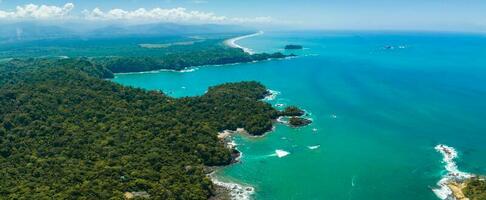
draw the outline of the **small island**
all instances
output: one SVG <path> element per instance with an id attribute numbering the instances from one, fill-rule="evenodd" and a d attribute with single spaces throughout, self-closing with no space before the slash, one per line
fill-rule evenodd
<path id="1" fill-rule="evenodd" d="M 288 106 L 290 107 L 286 107 L 283 111 L 280 111 L 280 115 L 283 116 L 301 116 L 305 114 L 305 111 L 302 110 L 295 106 Z"/>
<path id="2" fill-rule="evenodd" d="M 289 124 L 294 127 L 300 127 L 308 125 L 312 123 L 312 120 L 300 117 L 294 117 L 296 116 L 289 118 Z"/>
<path id="3" fill-rule="evenodd" d="M 291 45 L 286 45 L 285 48 L 287 50 L 296 50 L 303 49 L 303 46 L 302 45 L 298 45 L 290 44 Z"/>

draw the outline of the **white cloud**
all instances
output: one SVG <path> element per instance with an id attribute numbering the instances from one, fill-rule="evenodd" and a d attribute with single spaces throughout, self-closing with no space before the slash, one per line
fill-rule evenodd
<path id="1" fill-rule="evenodd" d="M 141 21 L 150 21 L 173 22 L 217 23 L 269 23 L 273 21 L 270 17 L 241 18 L 235 18 L 224 16 L 220 16 L 210 12 L 192 11 L 180 7 L 170 9 L 156 8 L 149 10 L 142 8 L 136 10 L 128 11 L 120 9 L 113 9 L 108 11 L 104 11 L 98 8 L 96 8 L 91 11 L 85 10 L 83 12 L 85 19 L 94 20 L 118 20 Z"/>
<path id="2" fill-rule="evenodd" d="M 100 21 L 125 21 L 135 23 L 158 22 L 167 22 L 202 23 L 236 24 L 253 23 L 265 24 L 272 23 L 280 23 L 269 17 L 255 17 L 251 18 L 235 17 L 230 17 L 218 15 L 211 12 L 205 12 L 193 10 L 189 10 L 181 7 L 175 8 L 157 8 L 149 9 L 141 8 L 134 10 L 115 9 L 104 11 L 99 8 L 95 8 L 91 10 L 85 10 L 80 14 L 75 14 L 71 11 L 75 8 L 73 3 L 67 3 L 61 7 L 57 6 L 28 4 L 23 6 L 17 6 L 15 10 L 0 10 L 0 20 L 47 20 L 70 19 Z M 206 0 L 194 0 L 202 2 Z"/>
<path id="3" fill-rule="evenodd" d="M 14 11 L 8 11 L 0 10 L 0 19 L 60 19 L 68 17 L 70 13 L 74 7 L 74 3 L 66 3 L 63 7 L 43 5 L 28 4 L 23 6 L 17 6 Z"/>

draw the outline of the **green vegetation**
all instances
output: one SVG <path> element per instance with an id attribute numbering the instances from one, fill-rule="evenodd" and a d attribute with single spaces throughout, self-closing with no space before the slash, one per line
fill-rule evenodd
<path id="1" fill-rule="evenodd" d="M 474 177 L 476 178 L 472 178 L 466 181 L 466 186 L 463 190 L 464 195 L 470 199 L 471 200 L 486 200 L 486 181 L 483 176 L 483 178 Z"/>
<path id="2" fill-rule="evenodd" d="M 301 109 L 295 106 L 288 106 L 290 107 L 286 107 L 283 111 L 280 111 L 280 115 L 283 116 L 301 116 L 305 114 L 305 111 L 301 110 Z"/>
<path id="3" fill-rule="evenodd" d="M 290 50 L 299 49 L 303 49 L 303 46 L 299 45 L 287 45 L 286 44 L 285 49 Z"/>
<path id="4" fill-rule="evenodd" d="M 138 57 L 112 57 L 94 58 L 93 62 L 103 65 L 115 73 L 148 71 L 164 69 L 175 70 L 182 70 L 192 66 L 215 65 L 238 63 L 244 63 L 256 61 L 261 61 L 273 58 L 285 58 L 286 56 L 280 53 L 268 54 L 265 53 L 261 54 L 253 54 L 251 55 L 244 52 L 240 49 L 235 48 L 221 47 L 222 48 L 200 51 L 196 51 L 183 53 L 171 54 L 160 57 L 150 57 L 146 56 Z"/>
<path id="5" fill-rule="evenodd" d="M 14 43 L 9 43 L 0 45 L 0 59 L 17 58 L 42 58 L 46 57 L 57 58 L 67 56 L 73 58 L 87 58 L 93 63 L 101 65 L 115 73 L 130 72 L 138 72 L 164 69 L 175 70 L 182 70 L 192 66 L 215 65 L 238 63 L 244 63 L 256 61 L 261 61 L 274 58 L 283 58 L 295 55 L 284 55 L 280 53 L 269 54 L 265 53 L 251 55 L 238 48 L 231 48 L 223 44 L 224 38 L 210 38 L 194 42 L 193 38 L 179 37 L 145 38 L 140 38 L 89 39 L 91 40 L 71 39 L 45 40 Z M 177 45 L 164 45 L 160 46 L 160 44 L 179 44 Z"/>
<path id="6" fill-rule="evenodd" d="M 289 118 L 289 123 L 291 126 L 298 127 L 305 126 L 313 122 L 311 120 L 299 117 L 294 117 L 296 116 Z"/>
<path id="7" fill-rule="evenodd" d="M 153 199 L 206 199 L 212 195 L 214 186 L 204 172 L 204 165 L 215 166 L 231 163 L 231 150 L 227 149 L 217 138 L 217 132 L 227 129 L 245 128 L 250 134 L 259 135 L 271 129 L 272 121 L 280 114 L 268 104 L 258 100 L 268 94 L 265 87 L 256 82 L 229 83 L 209 88 L 205 95 L 175 99 L 158 92 L 126 87 L 101 79 L 112 77 L 112 73 L 102 65 L 94 64 L 87 59 L 30 59 L 26 60 L 13 60 L 0 64 L 0 197 L 6 199 L 122 199 L 125 192 L 147 193 Z"/>

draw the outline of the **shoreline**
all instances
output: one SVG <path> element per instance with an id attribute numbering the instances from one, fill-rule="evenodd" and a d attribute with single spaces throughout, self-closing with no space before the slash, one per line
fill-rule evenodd
<path id="1" fill-rule="evenodd" d="M 459 170 L 454 160 L 458 157 L 458 152 L 452 147 L 442 144 L 438 144 L 434 149 L 440 153 L 441 153 L 443 157 L 442 162 L 446 165 L 444 167 L 446 172 L 442 177 L 437 183 L 438 188 L 433 188 L 432 190 L 438 198 L 445 200 L 449 199 L 460 200 L 467 199 L 462 192 L 462 188 L 464 188 L 465 181 L 475 176 L 473 175 Z"/>
<path id="2" fill-rule="evenodd" d="M 233 135 L 238 134 L 244 135 L 249 137 L 253 137 L 243 128 L 238 128 L 235 130 L 224 130 L 218 133 L 217 138 L 223 143 L 226 148 L 233 152 L 236 151 L 237 156 L 232 155 L 232 160 L 229 165 L 220 166 L 212 168 L 210 173 L 208 175 L 215 187 L 216 193 L 210 200 L 248 200 L 252 199 L 251 197 L 255 192 L 255 188 L 251 186 L 229 181 L 223 181 L 215 175 L 216 172 L 224 168 L 240 162 L 243 155 L 243 153 L 237 149 L 237 145 L 232 138 Z"/>
<path id="3" fill-rule="evenodd" d="M 209 198 L 212 200 L 252 200 L 251 196 L 255 193 L 255 189 L 254 187 L 238 183 L 227 181 L 223 181 L 218 178 L 215 174 L 217 169 L 214 170 L 214 171 L 208 174 L 209 179 L 210 178 L 214 185 L 217 191 L 216 190 L 216 195 L 215 195 Z"/>
<path id="4" fill-rule="evenodd" d="M 245 52 L 249 54 L 254 54 L 255 52 L 249 48 L 245 47 L 242 46 L 236 43 L 237 41 L 248 38 L 258 36 L 264 34 L 264 32 L 263 31 L 259 31 L 259 32 L 251 34 L 241 36 L 229 39 L 224 41 L 224 44 L 230 47 L 235 48 L 239 48 L 243 50 Z"/>
<path id="5" fill-rule="evenodd" d="M 179 70 L 171 69 L 160 69 L 147 71 L 129 72 L 122 72 L 112 73 L 115 75 L 121 75 L 142 74 L 147 74 L 165 72 L 182 73 L 186 73 L 193 72 L 197 70 L 201 67 L 216 67 L 229 66 L 243 64 L 252 64 L 261 62 L 272 61 L 277 61 L 293 59 L 298 57 L 300 56 L 287 56 L 289 57 L 281 58 L 269 58 L 264 60 L 245 62 L 241 62 L 222 64 L 215 64 L 199 65 L 187 67 L 183 69 Z"/>

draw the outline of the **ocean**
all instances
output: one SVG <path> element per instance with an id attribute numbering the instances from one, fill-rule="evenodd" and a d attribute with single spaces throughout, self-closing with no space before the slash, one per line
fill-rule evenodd
<path id="1" fill-rule="evenodd" d="M 454 162 L 460 171 L 476 174 L 486 174 L 486 35 L 455 33 L 385 32 L 268 32 L 262 35 L 237 41 L 238 45 L 249 48 L 255 52 L 271 52 L 278 51 L 297 54 L 296 58 L 244 64 L 199 67 L 183 72 L 166 71 L 147 73 L 117 74 L 113 81 L 125 85 L 154 90 L 161 90 L 174 97 L 201 95 L 211 86 L 227 82 L 250 80 L 260 81 L 271 90 L 278 91 L 276 98 L 268 102 L 280 109 L 278 106 L 296 105 L 306 110 L 313 123 L 303 128 L 291 128 L 282 124 L 276 124 L 275 129 L 264 137 L 254 138 L 238 135 L 233 137 L 242 155 L 241 162 L 221 169 L 216 174 L 218 179 L 253 187 L 255 191 L 250 198 L 260 200 L 275 199 L 390 200 L 435 200 L 440 198 L 432 190 L 440 188 L 437 184 L 448 172 L 443 161 L 443 155 L 434 148 L 441 143 L 453 148 L 459 153 Z M 288 51 L 282 48 L 288 44 L 301 44 L 305 49 Z M 289 153 L 283 156 L 277 156 L 276 150 Z"/>

